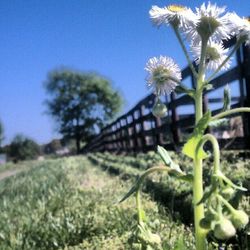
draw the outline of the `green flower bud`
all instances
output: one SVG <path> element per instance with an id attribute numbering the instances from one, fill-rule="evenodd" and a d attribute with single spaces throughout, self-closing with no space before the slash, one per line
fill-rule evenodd
<path id="1" fill-rule="evenodd" d="M 158 246 L 161 244 L 161 239 L 159 235 L 152 233 L 145 223 L 140 223 L 140 225 L 138 227 L 138 232 L 137 236 L 140 244 L 141 242 L 143 245 Z"/>
<path id="2" fill-rule="evenodd" d="M 235 210 L 235 212 L 233 212 L 231 216 L 231 220 L 236 229 L 244 228 L 249 222 L 249 218 L 248 216 L 244 211 L 240 210 Z"/>
<path id="3" fill-rule="evenodd" d="M 216 222 L 218 219 L 216 215 L 216 214 L 209 212 L 207 212 L 205 216 L 205 218 L 203 218 L 200 222 L 200 226 L 201 228 L 209 230 L 213 228 L 213 224 L 216 223 Z"/>
<path id="4" fill-rule="evenodd" d="M 218 224 L 217 222 L 214 227 L 213 233 L 216 238 L 220 240 L 224 240 L 228 239 L 232 237 L 236 234 L 236 231 L 231 221 L 225 218 L 218 220 Z"/>
<path id="5" fill-rule="evenodd" d="M 211 226 L 211 221 L 206 218 L 202 218 L 204 219 L 201 219 L 199 225 L 200 223 L 200 227 L 206 230 L 210 230 Z"/>
<path id="6" fill-rule="evenodd" d="M 152 112 L 155 117 L 159 117 L 161 118 L 165 116 L 167 112 L 167 108 L 165 104 L 164 104 L 159 100 L 157 100 L 153 107 Z"/>
<path id="7" fill-rule="evenodd" d="M 235 189 L 234 189 L 231 187 L 227 187 L 221 191 L 223 192 L 221 193 L 224 198 L 228 200 L 232 198 L 233 197 L 235 193 Z"/>

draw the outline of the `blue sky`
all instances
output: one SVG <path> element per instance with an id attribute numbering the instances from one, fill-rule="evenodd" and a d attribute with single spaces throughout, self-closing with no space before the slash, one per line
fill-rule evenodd
<path id="1" fill-rule="evenodd" d="M 1 35 L 0 44 L 1 65 L 0 70 L 0 118 L 5 128 L 5 143 L 9 143 L 16 133 L 21 133 L 30 137 L 41 143 L 45 143 L 55 137 L 59 137 L 55 131 L 56 127 L 52 119 L 45 114 L 46 108 L 43 103 L 46 97 L 43 84 L 49 71 L 63 66 L 82 71 L 95 71 L 110 79 L 115 87 L 120 90 L 126 101 L 123 112 L 134 106 L 142 98 L 148 94 L 144 80 L 146 75 L 144 68 L 147 61 L 151 56 L 166 55 L 171 56 L 183 68 L 186 64 L 180 48 L 170 28 L 163 27 L 159 29 L 153 27 L 149 19 L 148 12 L 152 5 L 164 6 L 174 2 L 159 0 L 77 0 L 12 0 L 0 2 L 0 31 Z M 218 5 L 228 6 L 228 11 L 234 11 L 242 16 L 250 16 L 249 0 L 240 1 L 236 0 L 226 1 L 217 1 Z M 173 3 L 191 6 L 193 8 L 200 5 L 203 1 L 196 0 L 184 1 L 178 0 Z"/>

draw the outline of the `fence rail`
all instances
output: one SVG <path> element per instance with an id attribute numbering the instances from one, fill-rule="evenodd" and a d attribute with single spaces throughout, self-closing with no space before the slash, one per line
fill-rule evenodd
<path id="1" fill-rule="evenodd" d="M 85 152 L 106 151 L 117 152 L 144 152 L 155 149 L 157 145 L 162 145 L 169 149 L 175 149 L 180 147 L 192 130 L 194 123 L 194 103 L 192 98 L 187 95 L 172 93 L 170 96 L 166 97 L 164 101 L 168 108 L 168 115 L 164 118 L 160 119 L 153 116 L 151 111 L 154 104 L 155 98 L 154 94 L 149 95 L 140 101 L 129 111 L 104 128 L 83 150 Z M 220 75 L 211 81 L 214 88 L 206 91 L 203 98 L 204 112 L 209 108 L 214 115 L 221 110 L 223 103 L 222 92 L 223 88 L 227 83 L 231 87 L 232 93 L 232 108 L 245 106 L 250 108 L 250 46 L 242 45 L 236 53 L 234 66 L 226 72 Z M 229 123 L 219 128 L 209 128 L 210 132 L 216 135 L 222 147 L 230 149 L 234 148 L 241 149 L 250 149 L 250 113 L 236 114 L 229 119 Z M 190 87 L 195 87 L 195 81 L 190 70 L 187 66 L 182 72 L 182 78 L 186 83 L 187 79 Z M 235 38 L 225 45 L 230 48 L 235 42 Z"/>

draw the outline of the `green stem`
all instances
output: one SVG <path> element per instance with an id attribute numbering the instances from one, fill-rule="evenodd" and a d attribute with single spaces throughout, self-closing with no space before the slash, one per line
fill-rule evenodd
<path id="1" fill-rule="evenodd" d="M 225 199 L 220 195 L 217 195 L 217 198 L 224 203 L 224 205 L 228 208 L 231 213 L 234 213 L 235 211 L 235 210 L 231 204 Z"/>
<path id="2" fill-rule="evenodd" d="M 202 88 L 204 82 L 205 74 L 205 60 L 207 44 L 207 40 L 203 40 L 202 43 L 201 54 L 198 74 L 196 90 L 195 99 L 195 123 L 197 124 L 200 119 L 201 119 L 203 115 Z M 204 218 L 204 207 L 203 203 L 198 205 L 194 205 L 194 216 L 195 232 L 196 246 L 196 250 L 206 250 L 206 231 L 201 228 L 199 224 L 201 219 Z M 198 159 L 196 154 L 194 161 L 194 171 L 193 194 L 193 198 L 194 204 L 198 204 L 198 202 L 202 199 L 203 195 L 203 172 L 202 159 Z"/>
<path id="3" fill-rule="evenodd" d="M 231 110 L 225 111 L 216 115 L 211 118 L 211 121 L 217 120 L 222 118 L 226 116 L 228 116 L 235 113 L 246 112 L 250 112 L 250 107 L 242 107 L 240 108 L 236 108 Z"/>
<path id="4" fill-rule="evenodd" d="M 207 80 L 207 82 L 210 82 L 217 74 L 227 62 L 232 56 L 235 52 L 240 46 L 242 43 L 242 41 L 240 40 L 238 40 L 234 47 L 230 52 L 228 55 L 221 64 L 213 73 Z"/>
<path id="5" fill-rule="evenodd" d="M 188 62 L 188 64 L 194 76 L 197 77 L 198 75 L 193 65 L 188 53 L 184 44 L 181 37 L 177 27 L 173 26 L 174 31 L 178 40 L 185 55 Z"/>
<path id="6" fill-rule="evenodd" d="M 212 145 L 213 149 L 214 165 L 214 174 L 218 174 L 220 170 L 220 151 L 218 142 L 216 138 L 211 134 L 208 134 L 204 135 L 199 143 L 196 148 L 196 155 L 201 147 L 202 148 L 204 144 L 208 141 L 210 141 Z"/>
<path id="7" fill-rule="evenodd" d="M 139 188 L 136 192 L 136 202 L 137 210 L 138 218 L 138 222 L 140 225 L 142 221 L 143 223 L 143 216 L 142 212 L 143 213 L 141 205 L 140 189 Z"/>
<path id="8" fill-rule="evenodd" d="M 220 151 L 218 142 L 216 138 L 211 134 L 208 134 L 204 135 L 199 143 L 196 148 L 196 155 L 199 151 L 201 147 L 202 148 L 204 144 L 208 141 L 210 141 L 212 145 L 213 149 L 214 165 L 213 173 L 214 175 L 218 175 L 220 172 Z M 218 201 L 217 212 L 220 214 L 222 214 L 222 210 L 221 205 L 219 199 Z M 212 177 L 212 185 L 216 185 L 214 177 Z M 215 192 L 218 193 L 218 191 L 216 188 Z M 210 198 L 209 203 L 211 203 L 211 199 Z"/>
<path id="9" fill-rule="evenodd" d="M 169 168 L 163 167 L 153 167 L 147 170 L 142 174 L 138 180 L 137 184 L 136 197 L 136 202 L 138 218 L 138 223 L 141 224 L 139 223 L 143 222 L 143 212 L 141 202 L 141 197 L 140 193 L 141 189 L 141 186 L 145 178 L 150 174 L 154 172 L 160 171 L 164 171 L 169 172 L 170 170 Z"/>

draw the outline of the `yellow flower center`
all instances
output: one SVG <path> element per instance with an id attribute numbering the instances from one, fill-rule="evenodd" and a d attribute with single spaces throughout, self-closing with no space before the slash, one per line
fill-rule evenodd
<path id="1" fill-rule="evenodd" d="M 186 7 L 179 5 L 171 5 L 167 6 L 167 8 L 169 11 L 177 13 L 178 12 L 184 11 L 186 8 Z"/>

